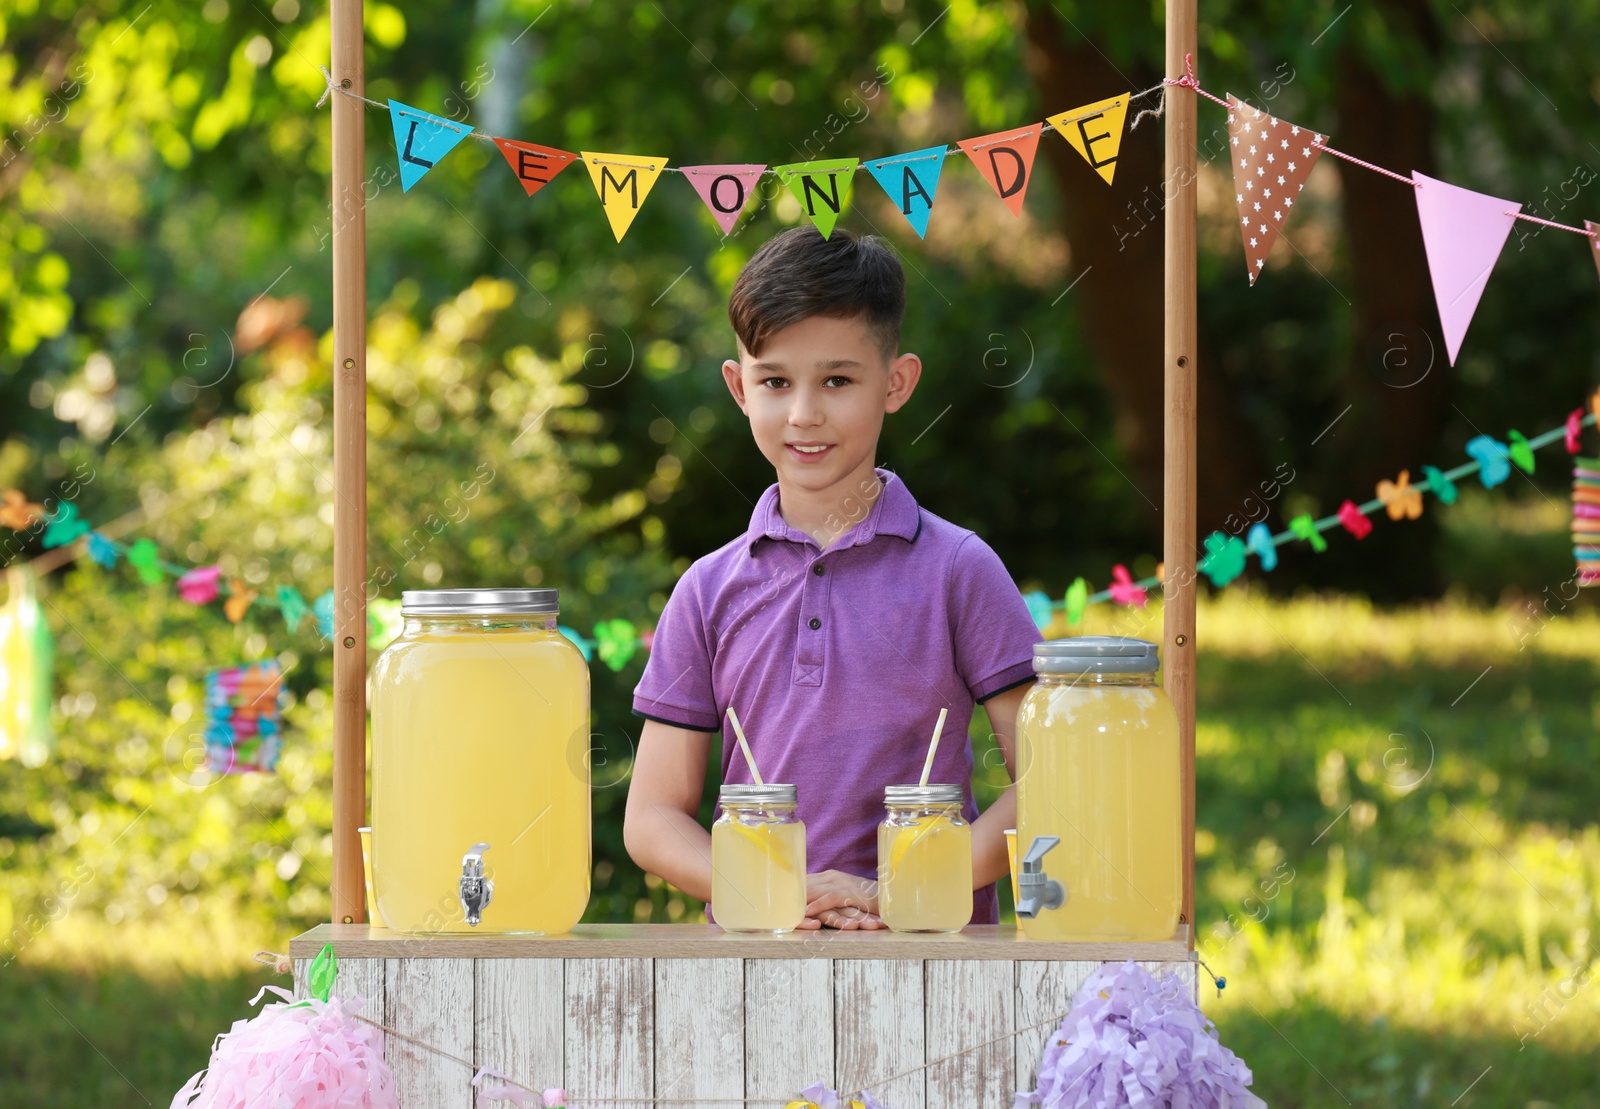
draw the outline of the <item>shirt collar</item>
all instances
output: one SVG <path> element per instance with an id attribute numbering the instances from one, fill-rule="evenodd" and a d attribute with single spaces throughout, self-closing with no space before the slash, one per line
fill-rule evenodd
<path id="1" fill-rule="evenodd" d="M 828 550 L 842 549 L 867 543 L 880 535 L 894 535 L 913 543 L 921 532 L 920 508 L 902 480 L 892 472 L 879 468 L 874 471 L 884 487 L 866 516 Z M 759 540 L 770 539 L 817 545 L 813 538 L 789 525 L 778 510 L 779 486 L 773 483 L 764 493 L 756 505 L 747 532 L 748 547 L 752 557 Z"/>

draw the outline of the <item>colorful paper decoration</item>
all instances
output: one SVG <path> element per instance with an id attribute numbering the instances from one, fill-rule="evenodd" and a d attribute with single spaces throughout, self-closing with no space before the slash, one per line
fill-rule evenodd
<path id="1" fill-rule="evenodd" d="M 12 566 L 6 569 L 7 599 L 0 611 L 0 759 L 16 758 L 27 767 L 43 766 L 56 742 L 50 713 L 54 698 L 53 671 L 54 643 L 36 594 L 34 574 L 25 567 Z"/>
<path id="2" fill-rule="evenodd" d="M 220 566 L 213 566 L 194 568 L 180 576 L 177 583 L 178 592 L 182 598 L 192 604 L 201 605 L 208 604 L 218 596 L 221 570 Z"/>
<path id="3" fill-rule="evenodd" d="M 1208 535 L 1205 541 L 1206 554 L 1200 559 L 1196 567 L 1197 571 L 1207 576 L 1215 587 L 1224 587 L 1241 574 L 1245 568 L 1246 556 L 1246 545 L 1237 537 L 1218 531 Z"/>
<path id="4" fill-rule="evenodd" d="M 1522 204 L 1465 189 L 1412 171 L 1424 245 L 1450 361 L 1453 366 L 1461 344 L 1490 275 Z"/>
<path id="5" fill-rule="evenodd" d="M 514 175 L 530 198 L 563 170 L 577 161 L 579 157 L 576 153 L 542 145 L 516 140 L 496 137 L 492 140 L 504 156 Z"/>
<path id="6" fill-rule="evenodd" d="M 119 558 L 119 551 L 114 543 L 98 531 L 91 531 L 88 537 L 86 546 L 89 557 L 97 564 L 103 568 L 110 569 L 114 568 Z"/>
<path id="7" fill-rule="evenodd" d="M 849 201 L 853 176 L 858 163 L 854 157 L 787 164 L 772 167 L 781 182 L 799 202 L 806 215 L 826 239 L 830 237 L 837 220 Z"/>
<path id="8" fill-rule="evenodd" d="M 1577 584 L 1581 587 L 1600 587 L 1600 458 L 1575 457 L 1574 464 L 1572 537 L 1577 573 Z"/>
<path id="9" fill-rule="evenodd" d="M 1263 570 L 1269 572 L 1275 569 L 1278 563 L 1278 557 L 1270 528 L 1265 523 L 1257 522 L 1248 531 L 1246 541 L 1248 551 L 1257 555 Z"/>
<path id="10" fill-rule="evenodd" d="M 1598 271 L 1600 271 L 1600 223 L 1585 220 L 1585 227 L 1589 234 L 1590 257 L 1595 263 Z"/>
<path id="11" fill-rule="evenodd" d="M 1042 127 L 1037 123 L 1028 126 L 958 141 L 959 145 L 1014 216 L 1019 217 L 1031 177 L 1031 172 Z"/>
<path id="12" fill-rule="evenodd" d="M 1228 122 L 1233 178 L 1250 283 L 1254 283 L 1321 152 L 1323 136 L 1287 122 L 1247 104 L 1230 94 Z"/>
<path id="13" fill-rule="evenodd" d="M 475 131 L 473 127 L 460 124 L 390 99 L 388 101 L 399 160 L 402 190 L 406 192 L 468 135 Z"/>
<path id="14" fill-rule="evenodd" d="M 160 567 L 159 551 L 156 544 L 148 538 L 141 538 L 132 544 L 126 552 L 127 561 L 133 566 L 140 581 L 146 585 L 158 585 L 164 580 L 164 574 Z"/>
<path id="15" fill-rule="evenodd" d="M 1081 576 L 1076 578 L 1068 588 L 1064 597 L 1064 610 L 1066 621 L 1069 626 L 1076 626 L 1082 622 L 1089 592 L 1087 582 Z"/>
<path id="16" fill-rule="evenodd" d="M 863 167 L 872 175 L 921 238 L 925 238 L 932 207 L 949 146 L 940 145 L 861 163 Z"/>
<path id="17" fill-rule="evenodd" d="M 707 207 L 725 236 L 731 233 L 765 169 L 765 164 L 712 164 L 682 167 L 682 173 Z"/>
<path id="18" fill-rule="evenodd" d="M 1533 473 L 1535 468 L 1535 460 L 1534 453 L 1528 441 L 1519 431 L 1513 429 L 1508 432 L 1508 441 L 1507 450 L 1511 461 L 1526 473 Z"/>
<path id="19" fill-rule="evenodd" d="M 1053 620 L 1053 606 L 1049 595 L 1041 591 L 1036 590 L 1023 594 L 1023 599 L 1028 608 L 1032 619 L 1036 627 L 1042 631 Z"/>
<path id="20" fill-rule="evenodd" d="M 783 1109 L 887 1109 L 874 1096 L 867 1092 L 861 1092 L 861 1100 L 851 1099 L 847 1100 L 836 1090 L 828 1087 L 820 1081 L 804 1087 L 801 1091 L 802 1098 L 789 1102 Z"/>
<path id="21" fill-rule="evenodd" d="M 275 769 L 281 746 L 282 673 L 275 659 L 207 673 L 205 684 L 206 727 L 204 733 L 208 770 L 214 774 L 240 774 L 252 772 L 271 772 Z"/>
<path id="22" fill-rule="evenodd" d="M 0 525 L 19 531 L 32 529 L 43 516 L 44 510 L 42 505 L 29 502 L 21 491 L 14 489 L 6 489 L 0 496 Z"/>
<path id="23" fill-rule="evenodd" d="M 1327 551 L 1327 542 L 1316 529 L 1313 517 L 1309 514 L 1302 514 L 1288 520 L 1288 529 L 1294 535 L 1309 542 L 1314 552 L 1321 553 Z"/>
<path id="24" fill-rule="evenodd" d="M 308 607 L 303 597 L 293 586 L 281 585 L 277 588 L 276 596 L 282 616 L 291 633 L 297 631 L 300 623 L 308 611 Z"/>
<path id="25" fill-rule="evenodd" d="M 1488 435 L 1479 435 L 1468 441 L 1465 447 L 1466 453 L 1480 464 L 1480 478 L 1485 488 L 1492 488 L 1504 482 L 1511 472 L 1508 447 Z"/>
<path id="26" fill-rule="evenodd" d="M 1341 525 L 1358 540 L 1363 539 L 1369 535 L 1373 529 L 1373 524 L 1361 511 L 1353 501 L 1346 499 L 1341 505 L 1336 514 Z"/>
<path id="27" fill-rule="evenodd" d="M 1049 116 L 1046 121 L 1080 154 L 1109 186 L 1113 182 L 1131 91 L 1121 95 Z"/>
<path id="28" fill-rule="evenodd" d="M 1144 608 L 1148 599 L 1148 594 L 1146 589 L 1134 583 L 1130 573 L 1126 566 L 1118 563 L 1112 569 L 1113 581 L 1109 588 L 1110 596 L 1114 603 Z"/>
<path id="29" fill-rule="evenodd" d="M 76 505 L 70 501 L 63 500 L 59 504 L 56 512 L 49 519 L 42 541 L 45 548 L 53 548 L 67 545 L 84 536 L 91 530 L 89 524 L 80 517 Z"/>
<path id="30" fill-rule="evenodd" d="M 312 613 L 315 619 L 320 634 L 326 638 L 331 638 L 335 631 L 334 593 L 330 588 L 312 603 Z"/>
<path id="31" fill-rule="evenodd" d="M 637 630 L 630 621 L 620 618 L 600 622 L 594 629 L 596 652 L 602 661 L 613 671 L 620 671 L 632 657 L 637 647 Z"/>
<path id="32" fill-rule="evenodd" d="M 1457 488 L 1452 480 L 1448 475 L 1432 465 L 1424 465 L 1423 470 L 1429 489 L 1437 495 L 1442 504 L 1452 504 L 1456 501 L 1458 494 Z"/>
<path id="33" fill-rule="evenodd" d="M 1583 414 L 1582 408 L 1577 408 L 1570 413 L 1565 423 L 1565 447 L 1568 454 L 1573 455 L 1577 454 L 1581 448 L 1581 433 Z"/>
<path id="34" fill-rule="evenodd" d="M 1382 480 L 1377 483 L 1376 496 L 1383 503 L 1390 520 L 1399 520 L 1403 518 L 1416 519 L 1420 517 L 1423 511 L 1422 491 L 1410 485 L 1409 471 L 1401 470 L 1396 481 Z"/>
<path id="35" fill-rule="evenodd" d="M 621 241 L 663 170 L 667 161 L 666 156 L 649 156 L 583 151 L 581 154 L 617 242 Z"/>
<path id="36" fill-rule="evenodd" d="M 230 581 L 230 591 L 223 605 L 225 616 L 231 622 L 236 624 L 241 622 L 250 606 L 258 596 L 258 593 L 249 589 L 245 581 L 235 578 Z"/>

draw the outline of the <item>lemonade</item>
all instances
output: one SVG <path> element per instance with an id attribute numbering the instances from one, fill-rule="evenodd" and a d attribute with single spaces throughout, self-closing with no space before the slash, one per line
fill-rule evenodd
<path id="1" fill-rule="evenodd" d="M 785 933 L 794 929 L 804 920 L 806 899 L 806 857 L 805 826 L 795 816 L 795 787 L 791 785 L 748 786 L 724 785 L 721 792 L 722 814 L 712 827 L 712 911 L 717 924 L 731 932 Z"/>
<path id="2" fill-rule="evenodd" d="M 571 930 L 586 909 L 590 888 L 589 696 L 587 667 L 578 649 L 555 629 L 555 613 L 413 617 L 409 592 L 406 631 L 381 656 L 373 672 L 372 868 L 377 904 L 388 927 L 407 932 L 559 933 Z M 468 926 L 459 896 L 463 855 L 478 841 L 491 845 L 483 856 L 485 873 L 495 885 L 479 926 Z M 548 594 L 553 590 L 500 591 Z M 438 591 L 453 594 L 491 591 Z"/>
<path id="3" fill-rule="evenodd" d="M 969 923 L 973 909 L 971 827 L 961 818 L 961 789 L 957 785 L 887 787 L 885 801 L 888 813 L 878 832 L 879 916 L 890 929 L 905 932 L 957 932 Z"/>
<path id="4" fill-rule="evenodd" d="M 1111 637 L 1086 637 L 1037 646 L 1035 664 L 1041 679 L 1026 696 L 1018 712 L 1017 851 L 1025 854 L 1037 836 L 1058 836 L 1061 843 L 1042 859 L 1046 874 L 1066 886 L 1065 904 L 1018 921 L 1029 938 L 1056 940 L 1159 940 L 1173 937 L 1181 910 L 1182 880 L 1178 717 L 1164 692 L 1154 684 L 1154 644 Z M 1052 658 L 1040 649 L 1091 640 L 1143 645 L 1149 654 L 1108 654 L 1113 670 L 1104 673 L 1084 672 L 1093 663 L 1068 653 Z"/>

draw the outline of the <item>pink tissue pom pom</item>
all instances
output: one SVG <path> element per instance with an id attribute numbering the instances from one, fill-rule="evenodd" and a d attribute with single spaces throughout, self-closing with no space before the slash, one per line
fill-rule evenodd
<path id="1" fill-rule="evenodd" d="M 280 987 L 266 986 L 250 1002 L 255 1006 L 268 991 L 285 1000 L 267 1004 L 256 1017 L 235 1022 L 230 1030 L 217 1036 L 207 1069 L 193 1076 L 173 1098 L 172 1109 L 399 1109 L 392 1074 L 383 1057 L 383 1039 L 379 1030 L 354 1018 L 363 1001 L 334 998 L 325 1003 L 314 999 L 290 1005 L 291 995 Z"/>
<path id="2" fill-rule="evenodd" d="M 220 565 L 193 569 L 187 572 L 178 579 L 177 588 L 183 599 L 191 604 L 202 605 L 212 602 L 218 595 L 218 588 L 221 570 Z"/>

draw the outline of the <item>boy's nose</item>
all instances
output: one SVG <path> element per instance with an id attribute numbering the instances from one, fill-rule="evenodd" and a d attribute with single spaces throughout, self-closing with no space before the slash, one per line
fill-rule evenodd
<path id="1" fill-rule="evenodd" d="M 821 406 L 811 397 L 804 392 L 797 390 L 790 406 L 788 422 L 795 427 L 814 427 L 822 422 Z"/>

